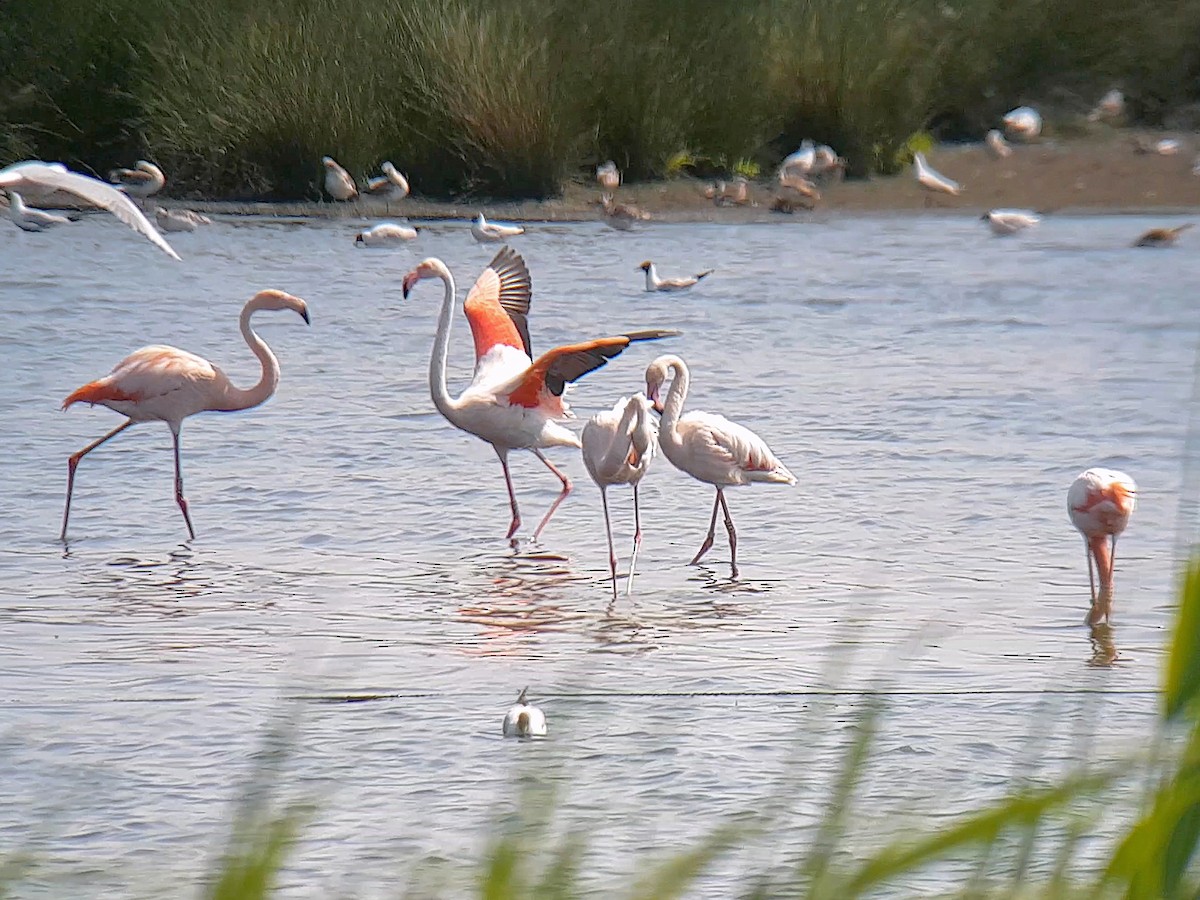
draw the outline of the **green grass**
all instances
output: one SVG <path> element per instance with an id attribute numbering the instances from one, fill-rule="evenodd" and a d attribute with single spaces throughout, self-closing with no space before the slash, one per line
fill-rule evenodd
<path id="1" fill-rule="evenodd" d="M 689 0 L 514 0 L 501 6 L 477 0 L 216 0 L 194 5 L 164 0 L 5 0 L 0 15 L 0 163 L 35 155 L 96 172 L 149 155 L 169 173 L 168 193 L 226 197 L 317 198 L 322 155 L 332 154 L 358 176 L 392 158 L 425 195 L 547 196 L 612 157 L 631 179 L 669 175 L 682 152 L 703 163 L 704 174 L 770 170 L 806 136 L 832 144 L 849 159 L 851 174 L 894 170 L 911 135 L 932 128 L 936 136 L 978 135 L 1011 105 L 1037 98 L 1076 116 L 1115 82 L 1125 87 L 1135 119 L 1153 124 L 1178 105 L 1200 100 L 1200 0 L 748 0 L 728 5 Z"/>

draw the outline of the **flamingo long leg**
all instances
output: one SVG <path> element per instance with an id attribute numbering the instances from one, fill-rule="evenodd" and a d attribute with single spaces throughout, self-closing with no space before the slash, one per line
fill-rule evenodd
<path id="1" fill-rule="evenodd" d="M 629 571 L 626 594 L 628 597 L 632 592 L 632 586 L 634 578 L 636 561 L 642 540 L 642 531 L 640 523 L 639 497 L 638 492 L 638 486 L 635 482 L 633 486 L 633 495 L 635 519 L 635 529 L 634 542 Z"/>
<path id="2" fill-rule="evenodd" d="M 102 437 L 86 446 L 71 456 L 68 461 L 68 484 L 60 540 L 65 541 L 73 492 L 73 487 L 77 468 L 81 459 L 90 452 L 109 440 L 129 427 L 133 424 L 133 420 L 129 419 Z"/>
<path id="3" fill-rule="evenodd" d="M 601 493 L 609 552 L 609 557 L 613 596 L 614 600 L 617 598 L 617 584 L 616 563 L 617 563 L 613 541 L 609 509 L 607 502 L 606 486 L 601 485 Z"/>
<path id="4" fill-rule="evenodd" d="M 506 539 L 512 539 L 521 524 L 518 506 L 507 460 L 507 453 L 495 448 L 500 460 L 510 501 L 512 516 Z"/>
<path id="5" fill-rule="evenodd" d="M 188 510 L 188 505 L 183 493 L 183 486 L 180 456 L 180 435 L 177 427 L 172 428 L 174 448 L 175 480 L 175 499 L 183 514 L 190 538 L 195 540 L 195 534 Z"/>
<path id="6" fill-rule="evenodd" d="M 537 448 L 533 448 L 533 452 L 560 480 L 562 484 L 562 490 L 558 496 L 553 502 L 536 529 L 533 536 L 536 541 L 540 534 L 546 526 L 557 509 L 565 499 L 572 489 L 572 484 L 567 476 L 562 472 Z"/>
<path id="7" fill-rule="evenodd" d="M 718 510 L 721 499 L 721 493 L 719 488 L 714 503 L 712 517 L 709 529 L 705 540 L 698 551 L 689 564 L 690 565 L 696 565 L 703 556 L 711 549 L 714 539 Z"/>
<path id="8" fill-rule="evenodd" d="M 724 519 L 729 538 L 731 554 L 731 579 L 738 579 L 739 573 L 736 559 L 737 541 L 737 537 L 736 532 L 726 500 L 722 489 L 718 488 L 717 493 L 720 504 L 724 513 Z"/>
<path id="9" fill-rule="evenodd" d="M 1091 602 L 1094 607 L 1097 597 L 1095 583 L 1095 579 L 1093 563 L 1093 556 L 1090 544 L 1085 536 L 1085 553 L 1087 560 L 1089 576 L 1089 582 L 1091 594 Z"/>

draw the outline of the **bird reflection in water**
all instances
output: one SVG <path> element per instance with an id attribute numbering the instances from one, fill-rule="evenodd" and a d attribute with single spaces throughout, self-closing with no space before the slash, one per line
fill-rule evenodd
<path id="1" fill-rule="evenodd" d="M 571 571 L 566 557 L 547 552 L 516 553 L 491 562 L 479 561 L 477 572 L 488 579 L 488 585 L 470 602 L 459 607 L 459 621 L 481 626 L 482 644 L 468 648 L 468 652 L 491 655 L 512 653 L 522 648 L 529 638 L 542 632 L 560 630 L 566 623 L 584 618 L 582 612 L 564 605 L 568 586 L 584 579 Z"/>
<path id="2" fill-rule="evenodd" d="M 1090 635 L 1091 655 L 1087 664 L 1092 667 L 1110 667 L 1120 660 L 1120 653 L 1115 644 L 1112 626 L 1105 622 L 1090 626 Z"/>
<path id="3" fill-rule="evenodd" d="M 82 584 L 96 588 L 97 596 L 113 603 L 110 611 L 125 614 L 152 612 L 159 615 L 191 615 L 211 607 L 211 600 L 223 592 L 214 579 L 211 567 L 204 566 L 194 550 L 182 543 L 163 559 L 145 559 L 132 556 L 117 556 L 98 566 L 81 573 Z M 197 603 L 207 599 L 210 604 Z"/>

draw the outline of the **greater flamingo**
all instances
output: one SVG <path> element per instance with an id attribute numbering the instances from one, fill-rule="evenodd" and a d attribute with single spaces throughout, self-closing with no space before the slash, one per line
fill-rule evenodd
<path id="1" fill-rule="evenodd" d="M 1131 477 L 1120 471 L 1103 468 L 1092 468 L 1081 473 L 1070 486 L 1067 501 L 1069 519 L 1084 537 L 1091 591 L 1091 606 L 1086 622 L 1091 626 L 1110 619 L 1112 608 L 1113 580 L 1116 539 L 1125 529 L 1136 506 L 1137 486 Z M 1098 574 L 1100 588 L 1097 594 L 1093 563 Z"/>
<path id="2" fill-rule="evenodd" d="M 639 485 L 657 451 L 657 428 L 650 414 L 650 406 L 646 397 L 640 393 L 631 398 L 619 400 L 610 411 L 602 412 L 590 419 L 584 428 L 581 437 L 583 459 L 588 472 L 600 489 L 605 520 L 614 600 L 617 596 L 616 560 L 607 497 L 607 487 L 616 484 L 632 485 L 635 519 L 635 533 L 626 594 L 632 591 L 636 557 L 642 541 L 638 492 Z"/>
<path id="3" fill-rule="evenodd" d="M 476 361 L 472 382 L 457 399 L 450 396 L 447 384 L 447 361 L 456 290 L 452 274 L 439 258 L 427 258 L 403 278 L 402 291 L 406 299 L 420 279 L 442 279 L 444 292 L 430 364 L 430 388 L 434 405 L 451 424 L 491 444 L 501 462 L 513 515 L 506 537 L 511 540 L 522 523 L 508 465 L 509 451 L 528 448 L 561 481 L 562 489 L 533 534 L 535 541 L 571 489 L 571 482 L 541 451 L 554 446 L 581 447 L 578 437 L 553 420 L 569 415 L 563 395 L 567 384 L 600 367 L 634 342 L 659 339 L 678 332 L 654 330 L 607 337 L 555 348 L 531 360 L 527 318 L 531 300 L 531 280 L 523 257 L 506 247 L 498 253 L 470 290 L 463 307 L 474 338 Z"/>
<path id="4" fill-rule="evenodd" d="M 713 485 L 716 492 L 710 528 L 703 544 L 689 564 L 696 565 L 713 545 L 718 509 L 723 510 L 731 550 L 731 577 L 736 579 L 739 574 L 736 558 L 737 540 L 736 533 L 724 494 L 724 487 L 759 482 L 795 485 L 796 479 L 760 437 L 745 427 L 714 414 L 696 411 L 680 416 L 690 386 L 690 372 L 683 360 L 673 355 L 664 355 L 654 360 L 646 370 L 647 394 L 662 417 L 659 426 L 659 442 L 663 453 L 674 466 L 700 481 Z M 672 369 L 674 373 L 664 404 L 660 391 Z"/>
<path id="5" fill-rule="evenodd" d="M 358 188 L 352 176 L 330 156 L 324 156 L 321 161 L 325 169 L 324 182 L 325 191 L 334 199 L 340 201 L 346 201 L 356 199 L 359 193 Z"/>
<path id="6" fill-rule="evenodd" d="M 502 727 L 502 732 L 505 737 L 520 737 L 543 736 L 547 734 L 547 726 L 545 714 L 540 708 L 531 704 L 527 700 L 527 687 L 521 691 L 516 703 L 507 711 Z"/>
<path id="7" fill-rule="evenodd" d="M 382 198 L 388 202 L 393 199 L 402 200 L 410 194 L 410 188 L 407 178 L 389 161 L 385 161 L 382 165 L 382 175 L 369 177 L 367 181 L 366 190 L 370 196 Z"/>
<path id="8" fill-rule="evenodd" d="M 147 238 L 175 260 L 180 258 L 129 197 L 112 186 L 94 178 L 70 171 L 60 164 L 35 161 L 25 161 L 0 169 L 0 189 L 17 191 L 30 198 L 44 197 L 60 191 L 74 195 L 111 213 L 126 225 Z"/>
<path id="9" fill-rule="evenodd" d="M 300 314 L 306 323 L 310 321 L 306 301 L 277 290 L 263 290 L 245 304 L 240 316 L 240 329 L 248 345 L 261 362 L 262 372 L 259 382 L 249 390 L 235 387 L 221 370 L 203 358 L 170 346 L 148 346 L 134 352 L 119 363 L 109 375 L 84 385 L 70 394 L 63 403 L 64 410 L 76 402 L 102 405 L 128 417 L 126 421 L 69 458 L 67 494 L 60 538 L 65 542 L 76 470 L 83 457 L 135 423 L 156 420 L 166 422 L 172 431 L 174 445 L 175 499 L 182 512 L 191 538 L 195 536 L 183 490 L 180 462 L 180 432 L 183 419 L 201 411 L 237 411 L 259 406 L 274 394 L 281 374 L 278 361 L 269 348 L 250 327 L 251 316 L 257 311 L 290 309 Z"/>
<path id="10" fill-rule="evenodd" d="M 117 185 L 118 189 L 131 196 L 145 199 L 161 190 L 165 185 L 166 179 L 164 174 L 158 166 L 145 160 L 138 160 L 134 169 L 119 168 L 112 170 L 109 175 L 109 181 Z"/>

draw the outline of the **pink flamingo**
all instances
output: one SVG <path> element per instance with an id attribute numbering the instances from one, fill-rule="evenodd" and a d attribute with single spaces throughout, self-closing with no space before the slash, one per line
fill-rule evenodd
<path id="1" fill-rule="evenodd" d="M 191 538 L 195 536 L 183 490 L 180 462 L 180 429 L 184 418 L 202 411 L 232 411 L 248 409 L 260 405 L 273 395 L 279 382 L 280 372 L 278 361 L 269 348 L 250 327 L 251 316 L 257 311 L 290 309 L 300 314 L 306 323 L 310 321 L 306 301 L 277 290 L 263 290 L 245 304 L 240 317 L 240 327 L 247 344 L 261 362 L 262 372 L 259 382 L 250 389 L 237 389 L 220 369 L 201 357 L 170 346 L 148 346 L 134 352 L 121 361 L 107 376 L 84 385 L 70 394 L 63 403 L 64 410 L 76 402 L 102 405 L 128 417 L 126 422 L 69 457 L 67 495 L 60 538 L 65 542 L 76 470 L 83 457 L 135 423 L 156 420 L 166 422 L 174 435 L 175 499 L 182 512 Z"/>
<path id="2" fill-rule="evenodd" d="M 650 405 L 646 397 L 640 393 L 631 398 L 619 400 L 611 410 L 599 413 L 586 424 L 581 435 L 583 459 L 588 472 L 600 489 L 605 520 L 614 600 L 617 596 L 616 558 L 607 499 L 607 487 L 616 484 L 632 484 L 635 519 L 635 534 L 626 594 L 631 593 L 637 554 L 642 541 L 638 492 L 638 487 L 657 451 L 657 428 L 649 413 Z"/>
<path id="3" fill-rule="evenodd" d="M 1136 485 L 1131 477 L 1120 471 L 1103 468 L 1092 468 L 1081 473 L 1072 484 L 1068 492 L 1068 514 L 1072 523 L 1084 536 L 1091 592 L 1091 606 L 1086 622 L 1091 626 L 1110 619 L 1112 610 L 1113 582 L 1116 539 L 1125 529 L 1136 506 Z M 1098 572 L 1100 588 L 1098 592 L 1092 562 Z"/>
<path id="4" fill-rule="evenodd" d="M 535 541 L 572 488 L 569 478 L 548 460 L 541 450 L 554 446 L 581 447 L 579 438 L 553 420 L 570 415 L 563 394 L 567 384 L 600 367 L 634 342 L 660 339 L 678 332 L 653 330 L 607 337 L 554 348 L 532 360 L 527 320 L 531 299 L 531 278 L 522 257 L 506 246 L 498 253 L 470 290 L 463 307 L 474 338 L 476 361 L 472 382 L 457 399 L 450 396 L 447 384 L 447 358 L 456 291 L 452 274 L 439 258 L 427 258 L 403 278 L 402 293 L 406 299 L 419 280 L 441 278 L 445 288 L 430 364 L 430 388 L 434 405 L 451 424 L 491 444 L 501 462 L 513 515 L 506 537 L 511 540 L 522 523 L 507 460 L 510 450 L 529 449 L 560 481 L 563 488 L 533 533 Z"/>
<path id="5" fill-rule="evenodd" d="M 737 536 L 724 494 L 724 487 L 759 482 L 795 485 L 796 479 L 760 437 L 745 427 L 714 414 L 694 411 L 680 417 L 690 384 L 690 373 L 682 358 L 666 354 L 654 360 L 646 370 L 647 395 L 662 415 L 659 425 L 659 442 L 663 453 L 674 466 L 700 481 L 714 485 L 716 492 L 710 528 L 703 544 L 689 564 L 696 565 L 713 545 L 718 509 L 723 509 L 731 549 L 731 577 L 736 579 L 739 574 L 736 558 Z M 664 403 L 661 397 L 661 388 L 673 368 L 674 374 Z"/>

